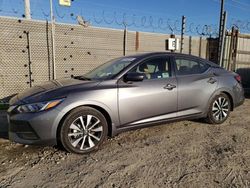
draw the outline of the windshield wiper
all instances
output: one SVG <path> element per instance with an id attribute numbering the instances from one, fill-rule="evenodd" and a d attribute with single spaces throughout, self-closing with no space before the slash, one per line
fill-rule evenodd
<path id="1" fill-rule="evenodd" d="M 81 80 L 91 80 L 91 79 L 84 76 L 75 76 L 72 78 L 76 79 Z"/>

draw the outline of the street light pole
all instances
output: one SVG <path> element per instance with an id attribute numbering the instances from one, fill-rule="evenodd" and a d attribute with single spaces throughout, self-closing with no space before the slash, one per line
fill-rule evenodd
<path id="1" fill-rule="evenodd" d="M 27 19 L 31 19 L 31 15 L 30 6 L 30 0 L 24 0 L 25 8 L 25 18 Z"/>
<path id="2" fill-rule="evenodd" d="M 53 74 L 52 78 L 55 79 L 56 79 L 56 65 L 55 50 L 55 19 L 53 13 L 53 0 L 50 0 L 50 7 L 51 23 L 51 30 L 52 46 L 52 64 Z"/>

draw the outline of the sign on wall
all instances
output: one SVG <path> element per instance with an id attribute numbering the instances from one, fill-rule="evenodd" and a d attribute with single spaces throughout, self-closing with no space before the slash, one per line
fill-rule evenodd
<path id="1" fill-rule="evenodd" d="M 170 38 L 169 37 L 168 42 L 167 50 L 179 50 L 179 39 L 175 38 Z"/>
<path id="2" fill-rule="evenodd" d="M 59 4 L 63 6 L 71 6 L 71 0 L 59 0 Z"/>

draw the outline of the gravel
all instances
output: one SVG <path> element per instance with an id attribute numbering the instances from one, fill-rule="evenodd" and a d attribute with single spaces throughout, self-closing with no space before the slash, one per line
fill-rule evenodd
<path id="1" fill-rule="evenodd" d="M 113 187 L 250 187 L 250 99 L 246 99 L 244 104 L 231 113 L 231 117 L 222 125 L 211 125 L 197 121 L 182 121 L 124 133 L 106 141 L 102 147 L 97 151 L 88 155 L 77 155 L 65 152 L 65 151 L 56 147 L 52 147 L 24 146 L 20 144 L 14 144 L 5 139 L 0 139 L 0 162 L 1 166 L 0 175 L 0 187 Z"/>

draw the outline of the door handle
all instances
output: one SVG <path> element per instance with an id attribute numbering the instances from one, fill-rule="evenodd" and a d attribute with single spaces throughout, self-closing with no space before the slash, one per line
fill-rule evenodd
<path id="1" fill-rule="evenodd" d="M 171 84 L 168 84 L 162 88 L 166 89 L 171 90 L 175 88 L 176 88 L 176 86 Z"/>
<path id="2" fill-rule="evenodd" d="M 213 78 L 210 78 L 207 82 L 211 84 L 213 84 L 217 82 L 217 80 Z"/>

